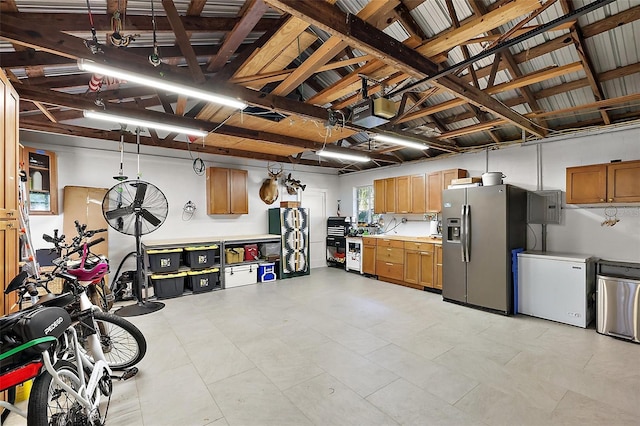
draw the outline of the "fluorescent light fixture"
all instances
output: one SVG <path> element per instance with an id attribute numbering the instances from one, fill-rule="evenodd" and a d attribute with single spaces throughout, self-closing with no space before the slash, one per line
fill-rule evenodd
<path id="1" fill-rule="evenodd" d="M 197 129 L 189 128 L 163 123 L 154 122 L 108 113 L 89 111 L 84 111 L 83 113 L 84 117 L 88 118 L 101 120 L 115 123 L 132 125 L 134 126 L 167 131 L 200 137 L 207 136 L 208 132 Z"/>
<path id="2" fill-rule="evenodd" d="M 160 79 L 137 74 L 128 71 L 97 63 L 83 59 L 78 59 L 78 66 L 80 70 L 110 76 L 121 80 L 155 88 L 159 90 L 170 92 L 185 96 L 240 109 L 246 108 L 247 104 L 234 98 L 218 95 L 195 88 L 173 83 Z"/>
<path id="3" fill-rule="evenodd" d="M 370 161 L 369 157 L 364 155 L 350 154 L 345 153 L 326 150 L 322 150 L 316 151 L 317 156 L 339 159 L 348 161 L 359 162 L 365 162 Z"/>
<path id="4" fill-rule="evenodd" d="M 373 135 L 373 139 L 378 141 L 383 142 L 399 145 L 411 148 L 422 150 L 428 149 L 430 147 L 423 143 L 419 142 L 388 135 L 381 134 Z"/>

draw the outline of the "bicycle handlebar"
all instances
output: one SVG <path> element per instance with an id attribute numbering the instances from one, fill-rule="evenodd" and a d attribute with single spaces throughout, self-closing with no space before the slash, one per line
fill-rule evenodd
<path id="1" fill-rule="evenodd" d="M 101 237 L 97 239 L 90 242 L 86 243 L 86 247 L 88 248 L 105 241 L 105 238 Z M 84 244 L 79 247 L 67 253 L 67 257 L 73 254 L 81 252 L 85 246 Z"/>

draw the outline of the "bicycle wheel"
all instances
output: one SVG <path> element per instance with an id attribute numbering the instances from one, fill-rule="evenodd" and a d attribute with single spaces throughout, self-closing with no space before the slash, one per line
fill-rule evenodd
<path id="1" fill-rule="evenodd" d="M 34 381 L 31 391 L 28 404 L 28 417 L 27 422 L 29 426 L 68 425 L 74 425 L 103 424 L 106 413 L 106 404 L 100 412 L 93 413 L 92 417 L 99 417 L 99 422 L 91 422 L 82 404 L 71 394 L 54 381 L 50 374 L 45 373 L 38 376 Z M 80 379 L 75 365 L 67 361 L 58 361 L 54 367 L 63 382 L 76 391 L 80 388 Z"/>
<path id="2" fill-rule="evenodd" d="M 94 319 L 97 325 L 97 329 L 102 347 L 107 363 L 112 370 L 123 370 L 133 366 L 142 360 L 146 353 L 147 347 L 146 340 L 140 330 L 134 325 L 125 319 L 110 313 L 102 312 L 94 312 Z M 83 347 L 86 341 L 83 339 Z"/>

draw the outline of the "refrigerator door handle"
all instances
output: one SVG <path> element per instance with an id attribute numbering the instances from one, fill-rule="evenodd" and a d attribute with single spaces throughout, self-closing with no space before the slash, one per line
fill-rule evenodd
<path id="1" fill-rule="evenodd" d="M 470 262 L 470 250 L 471 228 L 471 213 L 470 208 L 471 206 L 467 204 L 466 209 L 464 220 L 465 224 L 465 236 L 464 234 L 465 256 L 466 254 L 465 262 Z"/>
<path id="2" fill-rule="evenodd" d="M 465 222 L 465 218 L 466 206 L 464 203 L 461 208 L 461 213 L 460 240 L 461 254 L 461 258 L 462 262 L 466 261 L 466 249 L 464 241 L 465 241 L 465 228 L 466 230 Z"/>

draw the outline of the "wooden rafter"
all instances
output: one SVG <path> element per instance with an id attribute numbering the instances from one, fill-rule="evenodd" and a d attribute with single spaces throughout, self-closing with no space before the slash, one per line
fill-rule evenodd
<path id="1" fill-rule="evenodd" d="M 207 71 L 212 72 L 217 72 L 223 67 L 235 52 L 262 17 L 267 8 L 262 0 L 246 0 L 244 14 L 236 25 L 225 38 L 217 54 L 209 60 L 207 67 Z"/>
<path id="2" fill-rule="evenodd" d="M 349 15 L 345 20 L 345 15 L 339 10 L 332 6 L 328 6 L 321 2 L 316 2 L 289 0 L 267 0 L 270 4 L 288 13 L 303 17 L 333 35 L 344 37 L 349 44 L 377 57 L 389 65 L 417 78 L 423 78 L 437 71 L 437 66 L 423 56 L 415 55 L 415 51 L 409 49 L 381 31 L 374 28 L 355 16 Z M 495 114 L 508 120 L 530 133 L 541 136 L 542 134 L 530 121 L 478 89 L 467 85 L 454 76 L 447 76 L 438 80 L 435 84 L 443 87 L 468 101 L 486 108 Z"/>
<path id="3" fill-rule="evenodd" d="M 121 13 L 125 13 L 127 8 L 127 0 L 107 0 L 107 14 L 111 15 L 117 11 L 120 11 Z"/>
<path id="4" fill-rule="evenodd" d="M 195 53 L 189 40 L 189 36 L 186 32 L 174 3 L 173 0 L 162 0 L 162 4 L 164 8 L 172 28 L 176 37 L 176 42 L 180 48 L 187 62 L 189 70 L 194 81 L 201 83 L 205 81 L 205 77 L 200 67 Z"/>
<path id="5" fill-rule="evenodd" d="M 594 70 L 591 59 L 587 51 L 583 35 L 580 27 L 577 22 L 571 27 L 571 34 L 573 38 L 575 47 L 584 69 L 586 76 L 595 98 L 598 101 L 605 99 L 604 93 L 602 87 Z M 574 9 L 572 5 L 565 0 L 561 0 L 561 4 L 564 14 L 571 13 Z M 612 124 L 608 114 L 605 110 L 599 110 L 605 124 Z"/>

